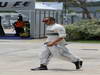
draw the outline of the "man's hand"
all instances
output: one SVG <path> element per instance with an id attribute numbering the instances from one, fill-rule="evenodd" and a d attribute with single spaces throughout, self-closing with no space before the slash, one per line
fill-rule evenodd
<path id="1" fill-rule="evenodd" d="M 53 42 L 49 42 L 48 41 L 47 46 L 53 46 L 58 44 L 54 42 Z"/>

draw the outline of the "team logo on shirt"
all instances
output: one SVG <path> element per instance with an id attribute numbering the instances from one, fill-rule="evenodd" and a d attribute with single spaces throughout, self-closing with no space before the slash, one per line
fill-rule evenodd
<path id="1" fill-rule="evenodd" d="M 58 36 L 59 35 L 57 31 L 49 30 L 47 30 L 46 35 L 57 35 Z"/>

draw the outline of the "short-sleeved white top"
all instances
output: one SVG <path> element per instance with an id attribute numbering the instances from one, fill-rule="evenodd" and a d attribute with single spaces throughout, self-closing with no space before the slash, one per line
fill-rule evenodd
<path id="1" fill-rule="evenodd" d="M 57 39 L 58 38 L 67 36 L 66 35 L 66 34 L 64 26 L 63 26 L 59 24 L 54 23 L 56 24 L 51 25 L 46 28 L 47 41 L 47 42 L 52 41 Z M 63 40 L 62 39 L 62 41 L 63 41 Z"/>

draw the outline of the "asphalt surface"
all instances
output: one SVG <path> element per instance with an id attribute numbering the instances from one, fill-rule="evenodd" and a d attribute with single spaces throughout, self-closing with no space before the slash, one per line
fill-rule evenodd
<path id="1" fill-rule="evenodd" d="M 72 42 L 65 46 L 69 48 L 67 49 L 70 49 L 73 53 L 74 54 L 82 58 L 84 61 L 82 69 L 78 70 L 75 69 L 75 65 L 67 61 L 61 61 L 63 60 L 53 58 L 50 62 L 48 66 L 49 70 L 45 71 L 30 71 L 31 68 L 38 67 L 39 65 L 39 61 L 40 63 L 39 57 L 41 53 L 42 49 L 43 51 L 42 45 L 45 40 L 43 39 L 39 40 L 40 39 L 36 40 L 0 40 L 0 75 L 100 75 L 100 44 L 95 44 L 97 43 L 92 44 L 91 42 L 91 44 L 87 43 L 74 43 Z"/>

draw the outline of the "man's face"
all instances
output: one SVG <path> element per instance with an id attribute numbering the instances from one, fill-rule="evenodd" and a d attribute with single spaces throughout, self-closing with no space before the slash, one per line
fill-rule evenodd
<path id="1" fill-rule="evenodd" d="M 43 22 L 48 25 L 51 25 L 52 23 L 52 21 L 48 18 L 44 18 L 42 22 Z"/>

